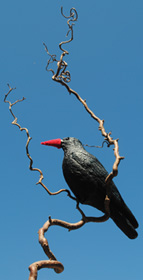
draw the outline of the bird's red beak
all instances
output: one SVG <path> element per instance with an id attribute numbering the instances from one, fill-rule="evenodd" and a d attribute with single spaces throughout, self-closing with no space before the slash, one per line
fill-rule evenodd
<path id="1" fill-rule="evenodd" d="M 62 140 L 60 139 L 53 139 L 55 140 L 44 141 L 46 142 L 41 142 L 42 145 L 46 145 L 56 147 L 59 149 L 61 148 L 61 144 Z"/>

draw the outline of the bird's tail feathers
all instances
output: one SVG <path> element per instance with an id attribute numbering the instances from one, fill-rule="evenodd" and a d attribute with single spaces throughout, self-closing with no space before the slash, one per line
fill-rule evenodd
<path id="1" fill-rule="evenodd" d="M 124 202 L 124 207 L 122 207 L 122 213 L 134 228 L 138 228 L 138 223 L 135 217 L 130 210 L 126 204 Z"/>
<path id="2" fill-rule="evenodd" d="M 135 223 L 134 223 L 134 219 L 131 219 L 130 214 L 129 216 L 125 216 L 124 213 L 119 212 L 116 208 L 116 211 L 114 208 L 114 211 L 111 216 L 111 217 L 117 226 L 131 239 L 135 239 L 138 235 L 138 234 L 135 229 L 137 226 L 137 224 Z M 134 227 L 134 224 L 136 225 Z M 131 214 L 133 215 L 132 212 Z"/>
<path id="3" fill-rule="evenodd" d="M 125 203 L 121 196 L 120 197 L 120 201 L 119 199 L 115 201 L 115 204 L 112 200 L 111 203 L 111 211 L 112 213 L 112 209 L 117 209 L 117 211 L 121 213 L 121 215 L 125 217 L 130 223 L 133 227 L 134 228 L 138 228 L 138 223 L 135 217 L 131 211 Z"/>

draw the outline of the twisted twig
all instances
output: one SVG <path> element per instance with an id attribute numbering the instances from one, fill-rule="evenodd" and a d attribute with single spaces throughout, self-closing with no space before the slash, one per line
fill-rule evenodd
<path id="1" fill-rule="evenodd" d="M 70 43 L 73 39 L 73 26 L 75 21 L 77 21 L 78 16 L 77 12 L 75 8 L 71 8 L 70 10 L 70 14 L 69 16 L 65 16 L 63 13 L 63 7 L 61 7 L 61 14 L 67 19 L 68 28 L 69 28 L 66 36 L 68 36 L 70 32 L 71 34 L 71 36 L 69 40 L 63 41 L 59 44 L 59 47 L 62 52 L 59 62 L 56 58 L 56 55 L 51 55 L 49 52 L 47 47 L 45 43 L 42 44 L 44 45 L 47 53 L 50 57 L 50 58 L 47 63 L 46 68 L 47 71 L 51 71 L 53 75 L 57 80 L 62 82 L 69 83 L 71 80 L 71 76 L 69 71 L 67 70 L 66 70 L 68 65 L 63 59 L 63 57 L 67 54 L 69 54 L 67 50 L 63 49 L 62 46 L 64 44 Z M 57 69 L 56 74 L 52 68 L 48 69 L 49 65 L 56 61 L 57 63 Z M 71 25 L 70 23 L 71 21 Z"/>
<path id="2" fill-rule="evenodd" d="M 69 54 L 68 51 L 63 49 L 62 46 L 64 44 L 66 44 L 72 41 L 73 39 L 73 29 L 74 21 L 77 21 L 78 17 L 78 16 L 77 12 L 75 8 L 71 8 L 70 10 L 70 14 L 69 16 L 65 16 L 63 13 L 63 7 L 61 7 L 61 13 L 63 16 L 64 17 L 69 20 L 67 22 L 69 28 L 66 36 L 67 37 L 71 31 L 71 38 L 69 40 L 61 42 L 59 45 L 59 47 L 64 54 L 65 56 L 65 54 Z M 70 23 L 71 21 L 71 25 Z"/>
<path id="3" fill-rule="evenodd" d="M 39 235 L 39 242 L 41 245 L 45 253 L 50 260 L 49 261 L 45 260 L 36 262 L 30 265 L 29 267 L 30 273 L 29 280 L 36 280 L 37 278 L 37 271 L 41 269 L 42 268 L 52 268 L 54 269 L 56 273 L 61 273 L 64 269 L 63 265 L 59 262 L 57 260 L 53 253 L 51 251 L 47 240 L 44 236 L 44 234 L 48 231 L 49 227 L 54 225 L 63 227 L 69 230 L 69 231 L 78 229 L 82 227 L 85 223 L 92 222 L 103 222 L 107 220 L 108 220 L 109 216 L 108 213 L 107 213 L 101 217 L 97 218 L 98 217 L 86 217 L 82 210 L 79 208 L 79 204 L 77 202 L 77 208 L 81 214 L 82 215 L 82 219 L 79 222 L 75 223 L 69 223 L 61 220 L 55 219 L 51 219 L 51 217 L 49 217 L 49 220 L 44 224 L 42 228 L 40 228 L 38 233 Z M 106 198 L 105 201 L 105 209 L 106 211 L 109 207 L 109 199 Z"/>
<path id="4" fill-rule="evenodd" d="M 14 119 L 12 122 L 12 124 L 18 126 L 20 130 L 21 131 L 25 131 L 27 135 L 26 150 L 27 157 L 29 158 L 30 162 L 29 169 L 32 171 L 38 171 L 40 173 L 40 177 L 38 182 L 35 184 L 40 184 L 48 193 L 50 195 L 56 195 L 62 192 L 67 192 L 68 196 L 72 198 L 72 199 L 76 199 L 70 194 L 69 190 L 65 189 L 60 189 L 59 191 L 55 192 L 50 192 L 50 190 L 44 185 L 42 181 L 44 178 L 42 171 L 38 168 L 33 168 L 33 160 L 31 156 L 30 157 L 29 148 L 29 144 L 31 139 L 32 139 L 29 134 L 29 132 L 27 128 L 22 128 L 17 122 L 17 118 L 14 114 L 11 108 L 16 104 L 26 99 L 23 97 L 22 99 L 18 100 L 13 103 L 12 103 L 6 99 L 10 93 L 11 92 L 17 88 L 11 88 L 9 84 L 8 83 L 9 90 L 7 94 L 5 94 L 4 102 L 7 103 L 9 103 L 9 109 Z"/>
<path id="5" fill-rule="evenodd" d="M 72 41 L 73 39 L 73 22 L 70 26 L 69 22 L 70 20 L 75 21 L 76 21 L 78 17 L 76 11 L 73 7 L 70 11 L 70 15 L 69 17 L 65 17 L 63 14 L 63 10 L 61 10 L 62 15 L 66 18 L 68 19 L 67 23 L 69 27 L 69 29 L 68 34 L 71 30 L 71 37 L 69 41 L 63 42 L 60 43 L 59 46 L 62 51 L 62 53 L 60 57 L 60 59 L 57 63 L 57 69 L 56 74 L 51 68 L 50 70 L 53 74 L 52 79 L 57 82 L 64 86 L 70 94 L 72 93 L 82 104 L 91 117 L 99 123 L 99 129 L 104 137 L 105 142 L 108 143 L 108 147 L 112 145 L 114 145 L 114 149 L 115 161 L 111 172 L 107 177 L 105 181 L 106 185 L 108 199 L 110 196 L 110 188 L 109 186 L 111 181 L 118 173 L 118 166 L 120 162 L 120 161 L 125 158 L 119 155 L 119 147 L 118 142 L 119 138 L 114 140 L 111 136 L 111 132 L 107 133 L 105 130 L 104 125 L 104 120 L 102 120 L 91 111 L 86 102 L 86 100 L 83 100 L 77 92 L 72 89 L 67 85 L 67 81 L 63 78 L 63 72 L 60 72 L 62 71 L 64 66 L 67 67 L 67 62 L 63 61 L 63 57 L 69 53 L 61 47 L 63 43 L 68 43 Z M 46 70 L 48 70 L 48 65 L 49 67 L 50 60 L 48 60 Z M 73 17 L 74 19 L 69 19 Z M 74 13 L 75 13 L 75 17 L 74 18 Z M 67 74 L 70 76 L 70 73 Z M 51 56 L 48 52 L 47 53 Z"/>

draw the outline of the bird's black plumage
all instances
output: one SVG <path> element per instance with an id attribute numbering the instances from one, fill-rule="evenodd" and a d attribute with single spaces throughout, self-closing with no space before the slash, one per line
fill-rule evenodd
<path id="1" fill-rule="evenodd" d="M 78 139 L 71 137 L 67 137 L 62 140 L 61 145 L 64 151 L 63 168 L 63 173 L 66 181 L 72 191 L 80 203 L 90 205 L 104 212 L 105 212 L 104 206 L 104 202 L 106 193 L 105 184 L 105 180 L 108 174 L 108 173 L 103 166 L 96 157 L 89 153 L 85 150 L 82 144 Z M 110 216 L 116 224 L 128 237 L 132 239 L 136 238 L 138 234 L 135 229 L 138 227 L 138 223 L 136 219 L 130 210 L 125 203 L 120 194 L 113 181 L 111 183 L 110 210 Z"/>

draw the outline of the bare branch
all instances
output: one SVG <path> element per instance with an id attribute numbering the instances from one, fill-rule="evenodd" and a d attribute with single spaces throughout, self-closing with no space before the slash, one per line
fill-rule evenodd
<path id="1" fill-rule="evenodd" d="M 71 36 L 70 40 L 63 42 L 60 43 L 59 46 L 62 51 L 62 53 L 60 57 L 60 59 L 57 63 L 57 70 L 56 74 L 50 69 L 53 73 L 52 79 L 57 82 L 59 83 L 66 88 L 69 93 L 74 95 L 84 107 L 85 109 L 90 115 L 93 119 L 97 121 L 99 125 L 99 129 L 106 143 L 108 143 L 108 147 L 112 145 L 114 145 L 114 149 L 115 160 L 112 171 L 107 177 L 105 181 L 107 188 L 107 192 L 108 198 L 110 195 L 110 191 L 109 186 L 111 181 L 118 173 L 118 166 L 120 162 L 120 161 L 125 158 L 119 155 L 119 149 L 118 142 L 119 138 L 114 140 L 111 136 L 111 132 L 107 133 L 105 130 L 104 125 L 104 120 L 102 120 L 92 112 L 92 111 L 88 106 L 85 99 L 84 101 L 79 94 L 68 86 L 67 83 L 71 80 L 69 71 L 65 71 L 67 67 L 67 62 L 63 61 L 63 57 L 69 53 L 61 47 L 63 44 L 71 42 L 73 39 L 73 21 L 76 21 L 78 17 L 77 13 L 74 7 L 70 11 L 70 16 L 64 16 L 63 11 L 61 8 L 61 12 L 63 16 L 67 19 L 68 19 L 67 23 L 69 27 L 69 29 L 68 34 L 71 30 Z M 63 77 L 67 75 L 69 78 L 68 80 Z M 70 21 L 72 21 L 72 23 L 70 26 Z M 47 70 L 48 68 L 48 63 L 47 65 Z"/>
<path id="2" fill-rule="evenodd" d="M 83 144 L 83 146 L 86 146 L 92 148 L 96 147 L 97 148 L 103 148 L 103 147 L 106 142 L 107 146 L 108 147 L 109 147 L 109 143 L 105 140 L 101 143 L 103 144 L 100 146 L 93 145 Z"/>
<path id="3" fill-rule="evenodd" d="M 64 269 L 64 268 L 61 262 L 50 260 L 41 260 L 43 261 L 38 261 L 30 265 L 29 268 L 30 271 L 29 280 L 36 280 L 37 278 L 37 271 L 43 268 L 52 268 L 54 269 L 56 273 L 61 273 Z"/>
<path id="4" fill-rule="evenodd" d="M 50 195 L 55 195 L 59 194 L 63 192 L 67 192 L 67 195 L 72 199 L 76 201 L 77 201 L 77 199 L 71 195 L 70 191 L 66 189 L 61 189 L 56 192 L 52 192 L 44 185 L 42 181 L 44 178 L 42 171 L 38 168 L 33 168 L 33 160 L 31 156 L 30 157 L 29 148 L 29 144 L 31 139 L 29 132 L 27 128 L 22 128 L 17 122 L 17 116 L 16 118 L 11 108 L 14 105 L 26 99 L 24 97 L 21 99 L 17 100 L 13 103 L 12 103 L 9 101 L 7 101 L 7 96 L 16 88 L 12 88 L 8 85 L 9 86 L 9 90 L 7 94 L 5 94 L 4 102 L 7 103 L 9 103 L 9 109 L 14 119 L 12 123 L 13 124 L 17 126 L 20 130 L 21 131 L 25 130 L 26 134 L 27 134 L 26 151 L 27 157 L 29 158 L 30 162 L 29 169 L 32 171 L 38 171 L 40 173 L 40 177 L 38 182 L 35 184 L 40 184 L 48 193 Z M 100 216 L 98 219 L 97 217 L 97 222 L 100 221 Z M 81 214 L 81 211 L 79 207 L 76 208 L 80 211 Z M 94 222 L 96 218 L 93 218 Z M 101 217 L 101 221 L 103 218 L 104 217 Z M 84 216 L 85 218 L 85 215 Z"/>
<path id="5" fill-rule="evenodd" d="M 49 195 L 56 195 L 62 192 L 67 192 L 68 196 L 73 199 L 75 199 L 70 193 L 70 191 L 66 189 L 60 189 L 59 191 L 55 192 L 50 192 L 50 190 L 44 185 L 42 181 L 44 178 L 42 171 L 38 168 L 33 168 L 33 160 L 31 156 L 30 157 L 29 148 L 29 144 L 31 139 L 32 139 L 29 134 L 29 132 L 27 128 L 22 128 L 17 122 L 17 118 L 14 114 L 11 108 L 16 104 L 26 99 L 24 97 L 21 99 L 17 100 L 13 103 L 7 100 L 8 95 L 16 88 L 11 88 L 9 84 L 8 83 L 9 90 L 7 94 L 5 94 L 4 102 L 7 103 L 9 103 L 9 109 L 14 119 L 12 122 L 12 124 L 18 126 L 18 127 L 22 132 L 23 130 L 25 131 L 27 135 L 26 152 L 28 159 L 29 157 L 30 162 L 29 169 L 32 171 L 36 171 L 40 173 L 40 177 L 38 182 L 36 183 L 39 184 L 47 191 Z"/>
<path id="6" fill-rule="evenodd" d="M 116 176 L 117 176 L 118 172 L 118 166 L 121 160 L 125 158 L 119 155 L 119 149 L 118 140 L 120 139 L 115 139 L 115 140 L 111 137 L 111 133 L 109 132 L 108 134 L 105 130 L 104 125 L 104 120 L 102 120 L 93 113 L 88 106 L 85 100 L 83 100 L 77 92 L 72 89 L 62 80 L 58 80 L 55 75 L 51 78 L 55 81 L 60 83 L 64 86 L 65 86 L 68 91 L 71 95 L 71 92 L 82 104 L 86 110 L 94 120 L 96 120 L 99 124 L 99 129 L 101 132 L 102 136 L 104 136 L 105 141 L 108 142 L 108 146 L 113 145 L 114 145 L 114 149 L 115 161 L 114 163 L 112 172 L 109 174 L 105 181 L 107 183 L 105 184 L 110 184 L 111 180 Z"/>
<path id="7" fill-rule="evenodd" d="M 55 225 L 58 226 L 68 229 L 68 231 L 75 230 L 80 228 L 85 224 L 89 222 L 103 222 L 109 219 L 110 212 L 108 212 L 110 200 L 107 197 L 105 200 L 105 210 L 106 208 L 108 213 L 107 213 L 101 217 L 97 218 L 98 217 L 86 217 L 84 213 L 80 208 L 78 202 L 77 204 L 77 208 L 80 213 L 81 213 L 82 217 L 82 218 L 79 222 L 75 223 L 70 223 L 60 220 L 56 219 L 52 219 L 49 216 L 49 220 L 44 224 L 42 228 L 40 228 L 38 233 L 39 235 L 39 242 L 41 245 L 45 253 L 49 259 L 49 261 L 45 260 L 43 261 L 39 261 L 30 265 L 29 269 L 30 271 L 30 275 L 29 280 L 36 280 L 37 278 L 37 271 L 42 268 L 52 268 L 54 269 L 56 273 L 61 273 L 64 269 L 63 265 L 59 262 L 58 262 L 56 258 L 50 249 L 48 242 L 44 235 L 48 230 L 50 227 Z"/>
<path id="8" fill-rule="evenodd" d="M 66 70 L 68 65 L 63 59 L 63 57 L 67 54 L 69 54 L 68 51 L 63 49 L 62 46 L 64 44 L 70 43 L 73 39 L 73 26 L 75 21 L 77 21 L 78 17 L 78 16 L 77 12 L 75 8 L 71 8 L 70 10 L 70 14 L 69 16 L 65 16 L 63 13 L 63 7 L 61 7 L 61 14 L 62 14 L 64 18 L 68 19 L 67 23 L 69 28 L 66 36 L 68 36 L 70 32 L 71 34 L 71 36 L 69 40 L 63 41 L 59 44 L 59 47 L 62 52 L 61 56 L 59 61 L 57 60 L 55 55 L 51 55 L 49 52 L 47 47 L 45 43 L 44 42 L 45 49 L 47 53 L 50 57 L 50 58 L 47 63 L 46 69 L 47 71 L 51 71 L 53 73 L 53 77 L 55 77 L 58 81 L 62 81 L 66 83 L 69 83 L 71 80 L 71 76 L 69 71 L 67 70 Z M 56 61 L 57 63 L 57 69 L 56 74 L 52 68 L 48 69 L 50 63 L 52 63 Z M 71 25 L 70 23 L 71 21 Z"/>
<path id="9" fill-rule="evenodd" d="M 61 7 L 61 13 L 63 16 L 64 17 L 69 20 L 67 22 L 69 28 L 66 36 L 67 37 L 71 31 L 71 38 L 69 40 L 61 42 L 59 45 L 59 47 L 63 53 L 63 55 L 68 54 L 69 54 L 68 51 L 64 50 L 62 47 L 63 44 L 66 44 L 72 41 L 73 39 L 73 27 L 74 23 L 72 22 L 76 21 L 77 21 L 78 17 L 78 16 L 77 12 L 75 8 L 71 8 L 70 10 L 70 14 L 69 16 L 65 16 L 63 13 L 63 7 Z M 72 23 L 70 24 L 71 21 Z"/>

